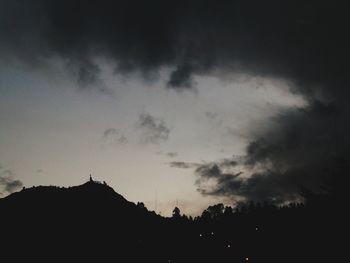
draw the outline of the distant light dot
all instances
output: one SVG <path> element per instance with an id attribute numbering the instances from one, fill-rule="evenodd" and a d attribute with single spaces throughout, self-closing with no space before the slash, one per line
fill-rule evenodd
<path id="1" fill-rule="evenodd" d="M 214 232 L 211 232 L 211 235 L 214 235 Z"/>
<path id="2" fill-rule="evenodd" d="M 258 230 L 258 227 L 256 227 L 255 230 Z"/>
<path id="3" fill-rule="evenodd" d="M 230 248 L 232 246 L 228 245 L 227 244 L 227 248 Z"/>
<path id="4" fill-rule="evenodd" d="M 199 234 L 200 237 L 202 237 L 202 234 Z"/>
<path id="5" fill-rule="evenodd" d="M 247 257 L 244 259 L 247 261 L 250 259 Z"/>

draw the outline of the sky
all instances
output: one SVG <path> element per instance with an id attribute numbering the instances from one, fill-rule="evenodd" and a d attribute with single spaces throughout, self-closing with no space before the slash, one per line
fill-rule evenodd
<path id="1" fill-rule="evenodd" d="M 250 201 L 284 203 L 302 200 L 300 186 L 321 192 L 326 178 L 345 172 L 348 162 L 349 130 L 348 81 L 347 77 L 349 52 L 346 32 L 348 19 L 341 4 L 325 1 L 214 1 L 136 1 L 0 0 L 0 195 L 5 196 L 26 186 L 41 185 L 69 186 L 84 183 L 90 174 L 97 180 L 105 181 L 126 198 L 134 202 L 143 201 L 148 208 L 164 215 L 169 215 L 176 204 L 186 214 L 197 215 L 209 205 L 221 202 L 227 205 L 235 205 Z"/>

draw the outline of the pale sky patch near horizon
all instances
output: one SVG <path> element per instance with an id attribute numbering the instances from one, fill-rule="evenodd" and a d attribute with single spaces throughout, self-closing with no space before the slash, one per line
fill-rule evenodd
<path id="1" fill-rule="evenodd" d="M 86 181 L 90 173 L 98 180 L 104 180 L 127 199 L 134 202 L 143 201 L 150 210 L 154 210 L 157 201 L 157 211 L 164 215 L 170 215 L 174 206 L 178 203 L 183 213 L 196 215 L 209 205 L 221 202 L 228 204 L 233 201 L 223 197 L 203 196 L 195 190 L 193 169 L 177 169 L 170 166 L 169 162 L 178 161 L 201 163 L 228 158 L 234 155 L 244 155 L 246 146 L 252 138 L 269 126 L 272 117 L 281 110 L 305 106 L 306 102 L 301 97 L 291 92 L 291 83 L 282 79 L 242 74 L 232 74 L 222 80 L 214 76 L 195 76 L 196 90 L 174 91 L 165 88 L 167 71 L 163 70 L 156 81 L 143 82 L 136 74 L 126 77 L 114 74 L 108 63 L 100 65 L 103 70 L 101 77 L 103 87 L 107 87 L 111 94 L 94 89 L 81 89 L 75 80 L 57 65 L 55 72 L 33 71 L 19 65 L 11 64 L 0 67 L 0 157 L 0 164 L 13 172 L 16 179 L 21 180 L 26 188 L 35 185 L 52 185 L 67 186 L 80 184 Z M 140 123 L 140 116 L 150 116 L 146 125 Z"/>

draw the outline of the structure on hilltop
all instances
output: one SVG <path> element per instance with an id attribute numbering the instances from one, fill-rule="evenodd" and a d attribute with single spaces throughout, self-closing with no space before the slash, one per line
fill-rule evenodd
<path id="1" fill-rule="evenodd" d="M 101 182 L 101 181 L 92 180 L 94 179 L 92 177 L 90 173 L 89 182 L 91 183 L 102 184 L 107 185 L 105 181 Z"/>

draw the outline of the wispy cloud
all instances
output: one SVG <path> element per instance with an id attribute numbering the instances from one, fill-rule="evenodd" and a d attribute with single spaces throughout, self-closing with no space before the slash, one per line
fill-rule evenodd
<path id="1" fill-rule="evenodd" d="M 170 167 L 177 168 L 187 169 L 199 167 L 202 164 L 190 162 L 175 161 L 173 162 L 169 162 Z"/>
<path id="2" fill-rule="evenodd" d="M 138 120 L 137 125 L 141 132 L 142 136 L 141 141 L 145 143 L 152 143 L 157 144 L 168 140 L 171 130 L 167 125 L 165 121 L 161 118 L 157 118 L 148 113 L 143 113 L 139 115 L 139 119 Z"/>
<path id="3" fill-rule="evenodd" d="M 128 143 L 128 138 L 115 128 L 108 128 L 103 132 L 102 139 L 103 143 L 107 144 L 112 146 L 121 145 Z"/>
<path id="4" fill-rule="evenodd" d="M 165 156 L 170 158 L 174 158 L 178 156 L 179 155 L 178 152 L 164 152 L 160 151 L 155 153 L 158 155 L 160 155 Z"/>

